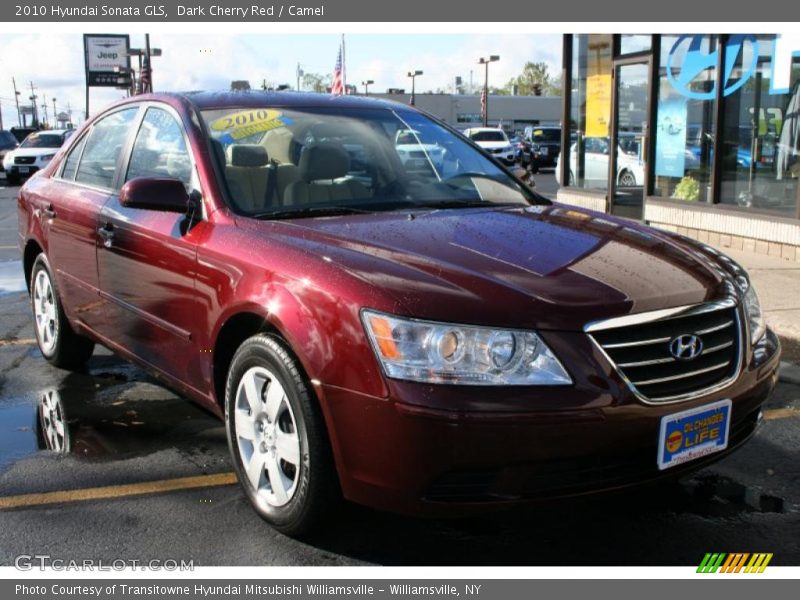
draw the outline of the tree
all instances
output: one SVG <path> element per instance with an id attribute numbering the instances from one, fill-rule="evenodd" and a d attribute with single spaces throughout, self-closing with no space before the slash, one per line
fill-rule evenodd
<path id="1" fill-rule="evenodd" d="M 304 89 L 309 89 L 315 92 L 320 93 L 327 92 L 331 86 L 332 82 L 330 74 L 322 75 L 315 73 L 308 73 L 308 72 L 303 75 L 303 79 L 302 81 Z"/>
<path id="2" fill-rule="evenodd" d="M 522 73 L 508 82 L 504 88 L 505 92 L 510 94 L 516 85 L 517 91 L 517 95 L 534 95 L 538 96 L 543 95 L 548 96 L 559 95 L 561 91 L 561 86 L 560 77 L 555 77 L 551 76 L 547 63 L 543 62 L 527 62 L 523 68 Z"/>

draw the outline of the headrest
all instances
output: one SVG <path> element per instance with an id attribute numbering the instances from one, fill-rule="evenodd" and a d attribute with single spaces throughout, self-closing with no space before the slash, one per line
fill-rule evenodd
<path id="1" fill-rule="evenodd" d="M 291 156 L 291 144 L 293 140 L 293 134 L 286 128 L 276 128 L 266 132 L 265 136 L 261 143 L 266 149 L 271 158 L 279 163 L 285 164 L 294 162 Z"/>
<path id="2" fill-rule="evenodd" d="M 262 145 L 239 144 L 233 144 L 226 147 L 227 163 L 233 166 L 244 167 L 262 167 L 267 165 L 269 161 L 269 157 L 266 149 Z"/>
<path id="3" fill-rule="evenodd" d="M 298 168 L 300 177 L 307 182 L 318 180 L 339 178 L 344 176 L 350 171 L 350 156 L 342 146 L 329 143 L 318 143 L 306 146 L 300 157 Z"/>

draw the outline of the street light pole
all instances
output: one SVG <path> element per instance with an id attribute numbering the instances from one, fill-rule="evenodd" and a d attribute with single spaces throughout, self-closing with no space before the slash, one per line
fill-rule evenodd
<path id="1" fill-rule="evenodd" d="M 484 105 L 483 126 L 488 127 L 488 71 L 489 63 L 498 61 L 500 59 L 499 55 L 491 55 L 487 58 L 483 57 L 479 58 L 478 64 L 483 64 L 485 67 L 485 76 L 483 93 Z"/>
<path id="2" fill-rule="evenodd" d="M 57 128 L 58 125 L 58 121 L 56 107 L 56 98 L 54 97 L 52 98 L 53 106 L 53 121 Z"/>
<path id="3" fill-rule="evenodd" d="M 410 101 L 410 106 L 415 106 L 415 80 L 417 76 L 423 75 L 423 71 L 419 70 L 415 70 L 413 71 L 409 71 L 407 75 L 409 77 L 412 79 L 412 91 Z"/>
<path id="4" fill-rule="evenodd" d="M 369 85 L 374 84 L 374 80 L 366 80 L 361 82 L 365 89 L 365 96 L 368 96 L 368 89 Z"/>

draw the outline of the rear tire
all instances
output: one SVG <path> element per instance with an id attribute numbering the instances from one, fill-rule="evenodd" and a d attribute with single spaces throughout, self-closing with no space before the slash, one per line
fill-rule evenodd
<path id="1" fill-rule="evenodd" d="M 7 180 L 8 184 L 12 186 L 16 186 L 20 184 L 20 179 L 19 175 L 8 173 L 7 174 Z"/>
<path id="2" fill-rule="evenodd" d="M 31 284 L 30 295 L 36 337 L 39 349 L 46 360 L 56 367 L 71 370 L 80 369 L 92 355 L 94 348 L 94 342 L 74 332 L 65 315 L 56 285 L 46 257 L 42 252 L 36 259 L 32 268 L 30 280 Z"/>
<path id="3" fill-rule="evenodd" d="M 248 339 L 240 346 L 233 358 L 226 383 L 225 404 L 226 431 L 234 469 L 248 499 L 257 513 L 274 527 L 285 534 L 297 536 L 309 533 L 329 515 L 341 498 L 326 428 L 314 394 L 298 363 L 280 339 L 271 335 L 259 334 Z"/>

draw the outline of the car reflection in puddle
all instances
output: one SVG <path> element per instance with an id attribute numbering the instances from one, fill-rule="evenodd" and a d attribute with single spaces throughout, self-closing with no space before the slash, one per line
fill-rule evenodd
<path id="1" fill-rule="evenodd" d="M 211 429 L 219 429 L 219 443 L 224 446 L 224 434 L 220 422 L 181 398 L 153 399 L 118 399 L 105 402 L 87 402 L 86 396 L 66 390 L 49 389 L 40 393 L 36 411 L 36 434 L 38 448 L 92 458 L 149 454 L 162 449 L 175 447 L 202 451 L 205 446 L 196 449 L 197 435 Z"/>
<path id="2" fill-rule="evenodd" d="M 0 472 L 21 458 L 42 451 L 65 453 L 89 459 L 113 459 L 147 455 L 168 448 L 175 448 L 187 455 L 208 454 L 223 455 L 227 452 L 224 430 L 219 420 L 182 398 L 146 380 L 134 380 L 145 376 L 137 369 L 123 365 L 114 366 L 94 375 L 74 373 L 67 376 L 58 387 L 44 389 L 30 398 L 21 398 L 0 404 L 0 440 Z"/>

